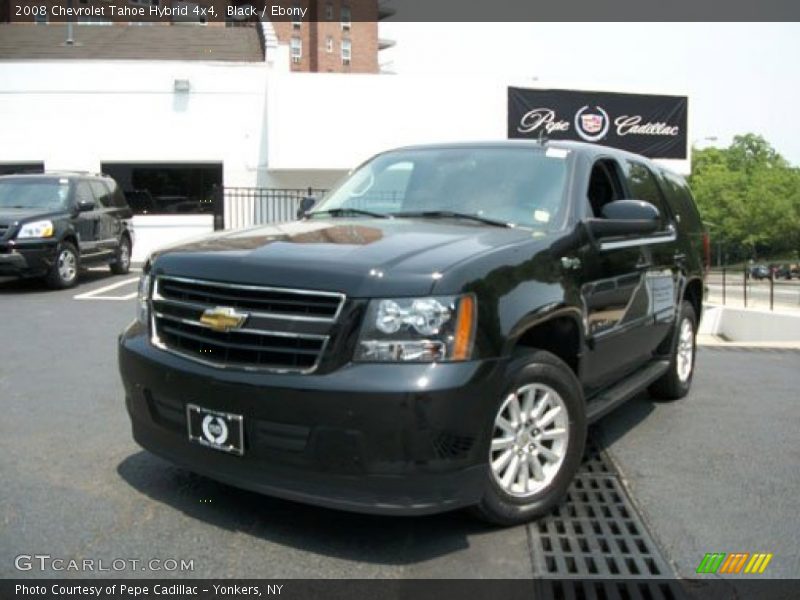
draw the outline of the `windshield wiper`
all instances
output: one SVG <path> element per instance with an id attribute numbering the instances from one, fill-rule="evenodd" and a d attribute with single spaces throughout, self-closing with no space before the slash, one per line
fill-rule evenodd
<path id="1" fill-rule="evenodd" d="M 515 224 L 481 216 L 476 214 L 464 213 L 456 211 L 442 210 L 436 210 L 434 211 L 425 211 L 409 212 L 391 213 L 392 216 L 399 217 L 443 218 L 449 218 L 470 220 L 493 226 L 507 228 L 513 228 Z"/>
<path id="2" fill-rule="evenodd" d="M 333 209 L 316 211 L 312 211 L 306 214 L 310 216 L 325 214 L 335 217 L 359 215 L 377 218 L 389 218 L 388 215 L 360 209 L 350 208 L 335 208 Z"/>

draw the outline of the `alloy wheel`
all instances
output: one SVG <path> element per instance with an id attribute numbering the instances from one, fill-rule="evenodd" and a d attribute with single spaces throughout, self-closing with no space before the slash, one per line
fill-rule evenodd
<path id="1" fill-rule="evenodd" d="M 496 416 L 490 450 L 490 465 L 495 482 L 508 494 L 517 497 L 529 497 L 548 487 L 559 471 L 566 457 L 569 434 L 569 418 L 566 406 L 562 398 L 552 387 L 539 383 L 523 385 L 505 399 Z"/>
<path id="2" fill-rule="evenodd" d="M 688 318 L 684 318 L 681 324 L 679 334 L 678 345 L 676 355 L 676 369 L 679 380 L 683 383 L 687 382 L 692 372 L 693 366 L 694 344 L 694 334 L 692 321 Z"/>
<path id="3" fill-rule="evenodd" d="M 59 276 L 63 282 L 71 282 L 75 277 L 77 273 L 77 260 L 75 255 L 72 251 L 65 249 L 60 252 L 57 261 L 57 267 Z"/>

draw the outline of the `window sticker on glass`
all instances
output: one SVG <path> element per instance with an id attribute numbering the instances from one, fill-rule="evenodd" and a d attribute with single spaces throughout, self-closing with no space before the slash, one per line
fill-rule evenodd
<path id="1" fill-rule="evenodd" d="M 534 210 L 534 220 L 538 222 L 547 223 L 550 219 L 550 213 L 545 210 Z"/>
<path id="2" fill-rule="evenodd" d="M 552 158 L 558 158 L 563 159 L 567 157 L 570 151 L 566 149 L 554 148 L 548 148 L 546 151 L 546 156 Z"/>

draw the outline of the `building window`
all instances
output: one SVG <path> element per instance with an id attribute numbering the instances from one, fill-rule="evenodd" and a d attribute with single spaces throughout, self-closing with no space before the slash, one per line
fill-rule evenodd
<path id="1" fill-rule="evenodd" d="M 326 39 L 326 52 L 330 54 L 331 53 L 333 53 L 334 49 L 334 40 L 332 36 L 327 36 Z"/>
<path id="2" fill-rule="evenodd" d="M 343 30 L 349 30 L 351 26 L 351 11 L 350 7 L 346 6 L 342 6 L 341 11 L 341 25 Z"/>
<path id="3" fill-rule="evenodd" d="M 332 21 L 334 17 L 334 10 L 332 2 L 328 1 L 326 4 L 325 9 L 325 19 L 328 21 Z"/>
<path id="4" fill-rule="evenodd" d="M 302 54 L 302 39 L 294 35 L 291 39 L 290 49 L 291 47 L 291 56 L 292 62 L 296 64 L 301 62 Z"/>
<path id="5" fill-rule="evenodd" d="M 351 61 L 352 51 L 352 47 L 351 40 L 347 39 L 343 39 L 341 45 L 341 52 L 342 64 L 346 66 L 350 65 Z"/>

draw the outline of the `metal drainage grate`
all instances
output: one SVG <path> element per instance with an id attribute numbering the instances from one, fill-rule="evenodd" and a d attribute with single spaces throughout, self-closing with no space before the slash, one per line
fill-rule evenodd
<path id="1" fill-rule="evenodd" d="M 540 581 L 540 595 L 547 598 L 670 599 L 684 598 L 685 594 L 675 579 L 676 575 L 661 553 L 627 495 L 616 471 L 605 453 L 590 439 L 583 463 L 568 492 L 565 500 L 553 513 L 528 526 L 534 574 Z"/>

